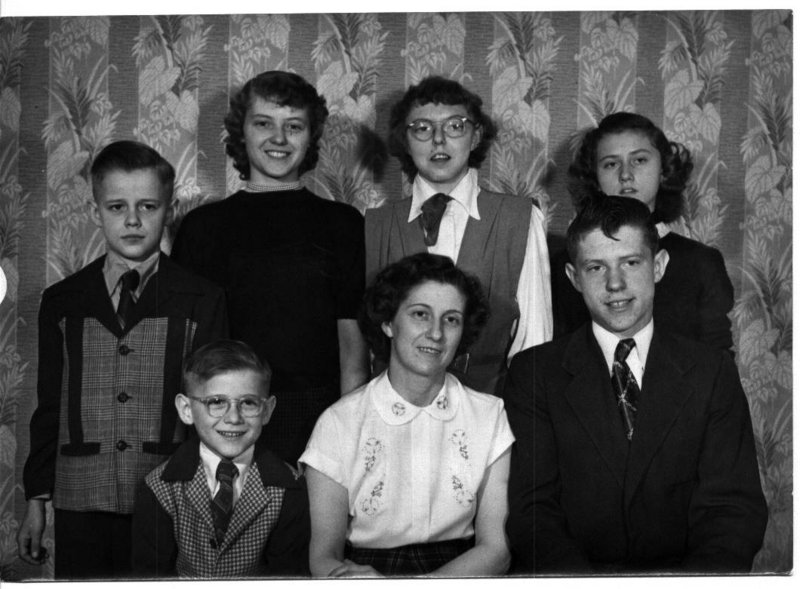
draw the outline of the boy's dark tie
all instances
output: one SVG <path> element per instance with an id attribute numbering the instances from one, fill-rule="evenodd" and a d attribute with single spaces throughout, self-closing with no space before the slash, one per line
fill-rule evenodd
<path id="1" fill-rule="evenodd" d="M 117 318 L 121 326 L 124 328 L 130 323 L 135 303 L 133 294 L 139 286 L 140 276 L 136 270 L 129 270 L 123 274 L 120 280 L 121 286 L 120 297 L 117 309 Z"/>
<path id="2" fill-rule="evenodd" d="M 228 525 L 233 508 L 233 480 L 239 473 L 237 468 L 233 462 L 229 460 L 221 460 L 217 468 L 216 474 L 216 478 L 219 482 L 219 488 L 211 503 L 211 508 L 213 517 L 215 532 L 215 537 L 218 545 L 221 544 Z"/>
<path id="3" fill-rule="evenodd" d="M 633 433 L 636 409 L 635 405 L 640 391 L 633 374 L 626 362 L 627 357 L 635 345 L 634 339 L 630 338 L 620 340 L 616 348 L 614 357 L 612 383 L 623 420 L 627 439 L 631 442 Z"/>
<path id="4" fill-rule="evenodd" d="M 420 218 L 420 223 L 424 232 L 424 241 L 427 246 L 432 246 L 437 243 L 440 223 L 448 202 L 453 198 L 443 193 L 437 193 L 425 201 L 422 205 L 422 214 Z"/>

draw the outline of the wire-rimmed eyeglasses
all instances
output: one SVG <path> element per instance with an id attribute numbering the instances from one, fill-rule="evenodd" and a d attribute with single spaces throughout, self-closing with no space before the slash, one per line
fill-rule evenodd
<path id="1" fill-rule="evenodd" d="M 428 141 L 433 137 L 435 129 L 439 127 L 446 136 L 450 138 L 459 138 L 465 135 L 467 128 L 467 122 L 475 126 L 475 122 L 465 116 L 452 116 L 442 121 L 437 122 L 427 119 L 418 119 L 408 124 L 406 127 L 413 137 L 419 141 Z"/>
<path id="2" fill-rule="evenodd" d="M 188 396 L 191 400 L 196 401 L 204 405 L 209 416 L 216 418 L 224 417 L 230 409 L 231 404 L 235 404 L 240 415 L 244 417 L 256 417 L 261 415 L 265 406 L 265 399 L 263 397 L 251 396 L 245 396 L 234 400 L 224 396 L 213 396 L 204 398 L 192 396 Z"/>

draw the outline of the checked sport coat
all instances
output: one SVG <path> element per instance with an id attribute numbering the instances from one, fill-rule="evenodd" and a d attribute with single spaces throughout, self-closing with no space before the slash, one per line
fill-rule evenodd
<path id="1" fill-rule="evenodd" d="M 180 392 L 183 358 L 197 347 L 227 335 L 227 320 L 223 290 L 192 274 L 161 254 L 157 271 L 148 281 L 134 310 L 131 323 L 123 329 L 119 324 L 103 276 L 104 256 L 44 291 L 39 313 L 38 405 L 30 423 L 31 445 L 23 476 L 26 499 L 51 494 L 55 509 L 132 513 L 136 485 L 186 437 L 174 406 L 174 396 Z"/>
<path id="2" fill-rule="evenodd" d="M 305 480 L 260 443 L 256 445 L 254 457 L 240 497 L 234 506 L 229 524 L 221 543 L 216 542 L 211 507 L 211 495 L 199 452 L 199 442 L 195 437 L 182 444 L 171 458 L 148 475 L 139 490 L 133 520 L 132 544 L 134 572 L 137 576 L 151 578 L 174 576 L 203 578 L 280 576 L 289 577 L 308 575 L 308 548 L 310 529 L 308 498 Z"/>

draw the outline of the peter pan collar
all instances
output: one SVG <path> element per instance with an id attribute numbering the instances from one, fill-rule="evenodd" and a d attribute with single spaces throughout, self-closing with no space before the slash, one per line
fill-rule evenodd
<path id="1" fill-rule="evenodd" d="M 449 374 L 446 375 L 445 383 L 433 402 L 424 407 L 419 407 L 405 400 L 392 386 L 388 378 L 388 372 L 384 370 L 384 373 L 373 381 L 370 393 L 372 402 L 381 418 L 389 425 L 400 425 L 410 422 L 423 412 L 440 421 L 448 421 L 455 416 L 458 406 L 458 401 L 460 397 L 461 385 L 457 378 Z"/>

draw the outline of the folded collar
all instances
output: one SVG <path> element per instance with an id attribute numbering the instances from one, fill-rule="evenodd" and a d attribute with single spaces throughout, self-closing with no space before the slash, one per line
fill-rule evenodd
<path id="1" fill-rule="evenodd" d="M 417 406 L 404 399 L 392 386 L 388 377 L 388 372 L 384 371 L 383 374 L 370 383 L 370 397 L 372 402 L 381 418 L 389 425 L 400 425 L 410 422 L 423 412 L 440 421 L 447 421 L 452 419 L 456 414 L 463 385 L 453 376 L 447 373 L 445 383 L 440 391 L 429 405 L 422 407 Z"/>
<path id="2" fill-rule="evenodd" d="M 112 295 L 119 287 L 119 283 L 120 279 L 124 273 L 132 269 L 136 269 L 140 275 L 140 282 L 134 294 L 135 298 L 139 297 L 143 291 L 146 283 L 152 275 L 158 271 L 160 256 L 160 249 L 141 263 L 136 263 L 126 260 L 112 251 L 108 251 L 105 260 L 103 268 L 103 273 L 109 295 Z"/>
<path id="3" fill-rule="evenodd" d="M 453 202 L 457 203 L 464 208 L 471 217 L 480 220 L 477 201 L 477 197 L 480 191 L 477 169 L 469 168 L 468 172 L 449 194 L 453 198 Z M 429 198 L 438 192 L 417 174 L 412 185 L 412 201 L 409 214 L 408 223 L 412 221 L 422 214 L 421 205 Z"/>

